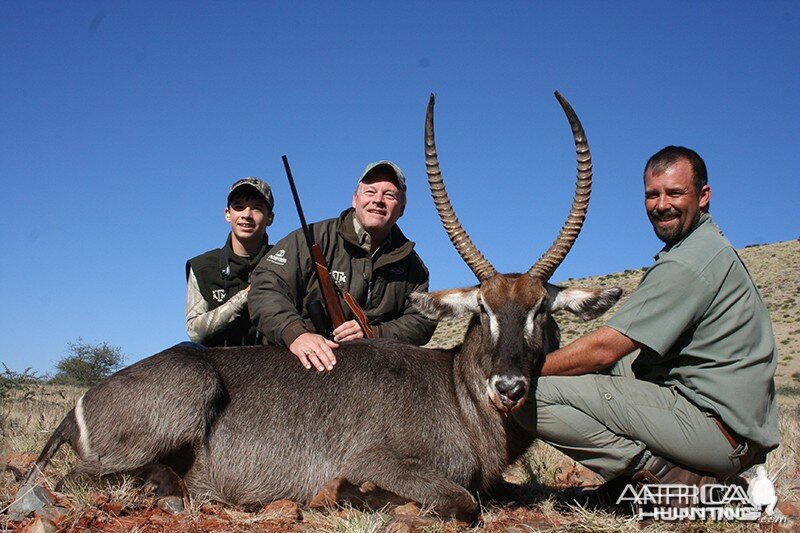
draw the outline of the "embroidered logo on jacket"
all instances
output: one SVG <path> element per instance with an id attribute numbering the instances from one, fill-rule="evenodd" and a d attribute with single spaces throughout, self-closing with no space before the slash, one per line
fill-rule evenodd
<path id="1" fill-rule="evenodd" d="M 288 261 L 285 257 L 285 250 L 281 249 L 275 253 L 268 256 L 267 259 L 268 261 L 278 265 L 284 265 Z"/>
<path id="2" fill-rule="evenodd" d="M 222 289 L 217 289 L 212 291 L 212 297 L 214 301 L 219 302 L 223 302 L 226 296 L 226 290 Z"/>
<path id="3" fill-rule="evenodd" d="M 347 277 L 345 273 L 340 271 L 331 270 L 330 273 L 331 277 L 340 287 L 344 287 L 347 282 Z"/>

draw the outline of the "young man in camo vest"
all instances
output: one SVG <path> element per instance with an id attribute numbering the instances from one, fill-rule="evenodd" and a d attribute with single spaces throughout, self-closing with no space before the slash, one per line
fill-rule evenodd
<path id="1" fill-rule="evenodd" d="M 207 346 L 234 346 L 260 344 L 259 334 L 250 319 L 247 306 L 251 272 L 270 248 L 266 229 L 273 221 L 274 201 L 270 186 L 265 182 L 251 176 L 234 182 L 228 195 L 224 218 L 230 225 L 231 231 L 224 246 L 207 252 L 186 262 L 187 285 L 186 322 L 188 335 L 191 341 Z"/>

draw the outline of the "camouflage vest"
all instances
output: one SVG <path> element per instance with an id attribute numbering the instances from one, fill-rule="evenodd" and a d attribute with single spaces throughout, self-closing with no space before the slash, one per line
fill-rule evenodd
<path id="1" fill-rule="evenodd" d="M 265 234 L 264 242 L 258 253 L 252 257 L 241 257 L 235 254 L 231 247 L 231 236 L 229 235 L 223 248 L 215 249 L 187 261 L 186 268 L 187 279 L 190 267 L 197 280 L 199 289 L 211 310 L 222 305 L 250 284 L 250 274 L 261 259 L 271 247 Z M 218 334 L 203 343 L 207 346 L 231 346 L 259 344 L 257 331 L 246 312 Z"/>

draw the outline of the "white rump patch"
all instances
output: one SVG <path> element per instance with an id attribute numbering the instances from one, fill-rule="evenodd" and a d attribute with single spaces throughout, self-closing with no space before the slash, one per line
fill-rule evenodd
<path id="1" fill-rule="evenodd" d="M 547 288 L 551 301 L 551 312 L 556 313 L 565 310 L 574 314 L 584 320 L 589 320 L 599 317 L 615 304 L 622 294 L 622 289 L 618 287 L 603 289 L 592 290 L 568 288 L 564 288 L 548 284 Z"/>
<path id="2" fill-rule="evenodd" d="M 80 455 L 82 459 L 88 459 L 91 453 L 89 441 L 89 431 L 85 419 L 83 405 L 84 394 L 77 401 L 74 411 L 74 414 L 77 426 L 78 426 L 79 438 Z"/>

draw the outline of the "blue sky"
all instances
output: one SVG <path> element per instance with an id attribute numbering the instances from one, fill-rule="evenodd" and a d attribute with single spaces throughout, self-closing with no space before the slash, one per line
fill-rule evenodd
<path id="1" fill-rule="evenodd" d="M 222 214 L 229 185 L 250 174 L 271 182 L 276 198 L 276 222 L 269 230 L 273 242 L 299 225 L 279 156 L 289 156 L 309 221 L 334 216 L 349 205 L 358 174 L 369 160 L 392 159 L 406 171 L 410 202 L 400 224 L 430 268 L 432 289 L 471 285 L 476 281 L 442 231 L 426 186 L 423 153 L 424 110 L 430 92 L 437 93 L 437 143 L 444 176 L 457 213 L 475 242 L 499 271 L 526 271 L 554 239 L 568 211 L 575 178 L 574 148 L 566 120 L 551 93 L 560 89 L 583 120 L 594 158 L 594 189 L 586 227 L 553 281 L 646 266 L 659 248 L 642 208 L 641 170 L 647 157 L 668 143 L 696 148 L 709 165 L 713 216 L 736 247 L 798 238 L 797 144 L 800 131 L 800 3 L 778 0 L 761 2 L 95 2 L 0 2 L 0 179 L 3 202 L 0 265 L 4 297 L 0 312 L 0 361 L 16 370 L 50 371 L 76 338 L 120 346 L 130 363 L 184 339 L 185 260 L 223 243 L 228 230 Z"/>

